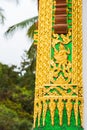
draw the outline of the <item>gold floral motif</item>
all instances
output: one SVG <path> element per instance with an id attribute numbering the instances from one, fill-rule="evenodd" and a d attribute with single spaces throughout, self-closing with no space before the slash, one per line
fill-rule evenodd
<path id="1" fill-rule="evenodd" d="M 59 65 L 60 68 L 61 66 L 62 65 L 67 64 L 68 58 L 68 54 L 70 54 L 70 50 L 68 49 L 67 51 L 64 46 L 65 45 L 60 44 L 59 49 L 59 51 L 55 49 L 54 56 L 55 60 L 56 58 L 56 63 L 60 64 Z"/>
<path id="2" fill-rule="evenodd" d="M 71 30 L 69 29 L 67 34 L 66 35 L 62 34 L 61 35 L 55 34 L 53 33 L 52 45 L 53 47 L 58 43 L 64 44 L 64 45 L 69 43 L 70 41 L 71 43 L 71 38 L 70 37 L 72 34 Z M 59 38 L 60 35 L 63 40 L 62 42 Z"/>
<path id="3" fill-rule="evenodd" d="M 68 29 L 68 33 L 67 35 L 61 34 L 62 41 L 61 39 L 60 41 L 60 35 L 56 34 L 53 34 L 52 29 L 52 9 L 53 1 L 51 0 L 48 1 L 44 0 L 39 0 L 39 7 L 40 5 L 39 12 L 39 17 L 38 36 L 36 33 L 35 40 L 38 40 L 37 50 L 37 54 L 36 75 L 36 87 L 35 92 L 34 113 L 34 128 L 36 125 L 36 120 L 38 117 L 38 128 L 40 125 L 41 114 L 43 114 L 43 125 L 45 125 L 46 114 L 48 109 L 50 110 L 52 125 L 54 125 L 54 115 L 56 107 L 56 105 L 59 112 L 59 117 L 60 125 L 62 125 L 63 114 L 64 106 L 65 105 L 66 109 L 67 113 L 68 125 L 70 125 L 71 113 L 72 109 L 74 109 L 75 118 L 76 122 L 76 125 L 78 125 L 78 108 L 80 112 L 81 122 L 82 126 L 83 124 L 83 96 L 82 75 L 82 0 L 73 0 L 72 3 L 72 31 Z M 66 48 L 67 44 L 68 44 L 72 41 L 72 62 L 68 60 L 68 55 L 70 55 L 71 54 L 70 49 Z M 51 46 L 54 50 L 54 59 L 50 58 L 51 52 Z M 59 44 L 59 48 L 58 50 L 54 47 L 58 44 Z M 74 105 L 73 106 L 72 101 L 75 101 Z M 63 101 L 66 101 L 66 105 L 64 103 Z M 79 106 L 78 102 L 80 102 Z M 46 102 L 50 101 L 49 102 L 49 103 Z"/>
<path id="4" fill-rule="evenodd" d="M 72 54 L 71 53 L 69 48 L 66 49 L 64 45 L 66 45 L 70 43 L 71 41 L 71 36 L 70 38 L 71 34 L 71 30 L 69 29 L 67 34 L 66 35 L 62 34 L 61 35 L 55 34 L 53 34 L 52 43 L 52 45 L 51 43 L 53 50 L 54 48 L 54 59 L 51 60 L 51 66 L 52 66 L 50 70 L 50 79 L 51 83 L 56 84 L 67 84 L 71 82 L 72 76 L 71 67 L 72 69 L 72 64 L 68 59 L 68 55 Z M 58 50 L 54 47 L 58 44 L 59 44 L 59 48 Z M 60 74 L 60 76 L 59 73 L 60 73 L 63 72 L 64 75 Z M 60 38 L 61 36 L 62 40 Z M 55 65 L 58 64 L 58 66 Z M 55 63 L 54 61 L 55 58 Z M 55 79 L 56 77 L 56 81 Z M 66 79 L 67 77 L 67 81 Z"/>

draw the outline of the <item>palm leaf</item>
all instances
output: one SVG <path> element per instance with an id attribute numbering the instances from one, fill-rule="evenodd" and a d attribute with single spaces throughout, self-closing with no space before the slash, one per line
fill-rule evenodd
<path id="1" fill-rule="evenodd" d="M 4 10 L 0 7 L 0 23 L 3 24 L 5 19 L 4 13 L 3 15 Z"/>
<path id="2" fill-rule="evenodd" d="M 27 32 L 27 36 L 32 39 L 34 38 L 34 30 L 36 29 L 35 22 L 33 25 L 29 27 Z"/>
<path id="3" fill-rule="evenodd" d="M 8 29 L 5 33 L 6 37 L 7 36 L 10 34 L 14 34 L 14 32 L 18 29 L 22 29 L 28 26 L 30 26 L 30 27 L 37 21 L 38 17 L 39 16 L 35 16 L 35 17 L 25 20 L 12 26 L 8 28 Z"/>

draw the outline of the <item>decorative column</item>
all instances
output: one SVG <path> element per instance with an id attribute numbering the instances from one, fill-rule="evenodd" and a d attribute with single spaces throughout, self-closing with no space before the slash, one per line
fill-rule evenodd
<path id="1" fill-rule="evenodd" d="M 36 46 L 37 44 L 37 52 L 36 73 L 36 79 L 34 109 L 34 130 L 78 130 L 83 130 L 83 94 L 82 73 L 82 1 L 80 0 L 39 0 L 39 11 L 38 26 L 38 30 L 35 31 L 34 38 L 34 42 Z"/>

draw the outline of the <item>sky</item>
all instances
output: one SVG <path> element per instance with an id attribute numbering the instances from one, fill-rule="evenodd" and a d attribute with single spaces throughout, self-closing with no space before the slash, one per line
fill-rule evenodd
<path id="1" fill-rule="evenodd" d="M 16 23 L 21 22 L 21 21 L 34 16 L 37 16 L 37 4 L 36 0 L 19 0 L 19 4 L 18 5 L 14 2 L 11 2 L 12 0 L 0 0 L 0 8 L 1 6 L 4 10 L 4 14 L 6 18 L 5 23 L 4 25 L 0 25 L 0 62 L 4 63 L 5 64 L 11 65 L 13 64 L 19 66 L 20 66 L 21 59 L 21 55 L 22 57 L 24 53 L 24 50 L 28 50 L 30 46 L 32 43 L 32 42 L 26 35 L 27 29 L 20 30 L 16 31 L 16 32 L 11 38 L 11 36 L 7 38 L 5 37 L 4 33 L 8 28 L 9 27 L 15 24 Z M 14 1 L 16 0 L 13 0 Z"/>

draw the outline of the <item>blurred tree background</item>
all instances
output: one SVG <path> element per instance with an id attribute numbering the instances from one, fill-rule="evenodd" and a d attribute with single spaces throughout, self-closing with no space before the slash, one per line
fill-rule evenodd
<path id="1" fill-rule="evenodd" d="M 34 97 L 35 79 L 35 75 L 36 57 L 36 49 L 34 45 L 32 44 L 28 51 L 25 51 L 24 53 L 24 57 L 23 55 L 22 60 L 20 68 L 16 68 L 18 67 L 14 65 L 10 66 L 5 64 L 0 63 L 0 130 L 32 130 L 33 128 L 33 119 Z M 15 31 L 16 28 L 23 28 L 27 27 L 27 24 L 29 27 L 27 33 L 28 36 L 32 38 L 33 38 L 33 36 L 35 28 L 35 21 L 36 21 L 38 17 L 37 16 L 30 19 L 25 20 L 10 27 L 8 29 L 6 33 L 6 35 L 7 35 L 13 31 Z M 0 6 L 0 22 L 1 24 L 4 23 L 5 18 L 4 15 L 4 11 Z M 17 0 L 15 1 L 19 2 Z"/>
<path id="2" fill-rule="evenodd" d="M 0 130 L 32 130 L 33 120 L 33 112 L 34 96 L 35 78 L 35 73 L 36 55 L 36 50 L 33 44 L 32 45 L 28 51 L 25 51 L 25 55 L 22 58 L 21 66 L 18 71 L 16 71 L 17 67 L 13 65 L 11 66 L 10 66 L 0 63 Z"/>

